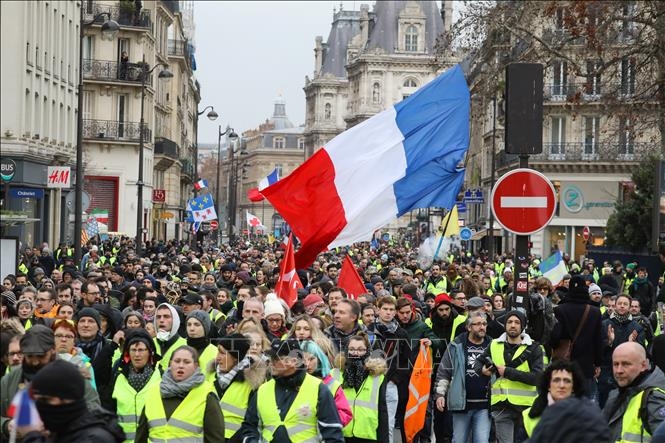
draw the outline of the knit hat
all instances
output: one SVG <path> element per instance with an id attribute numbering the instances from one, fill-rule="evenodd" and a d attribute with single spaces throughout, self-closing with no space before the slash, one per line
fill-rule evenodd
<path id="1" fill-rule="evenodd" d="M 13 307 L 16 303 L 16 295 L 11 291 L 3 291 L 1 294 L 3 301 L 9 305 Z"/>
<path id="2" fill-rule="evenodd" d="M 315 294 L 309 294 L 304 298 L 303 303 L 305 311 L 308 315 L 312 315 L 316 308 L 321 306 L 325 306 L 325 302 L 319 295 Z"/>
<path id="3" fill-rule="evenodd" d="M 211 327 L 211 322 L 210 317 L 208 313 L 202 310 L 194 310 L 187 315 L 187 322 L 190 318 L 194 318 L 202 324 L 204 331 L 205 336 L 209 335 Z"/>
<path id="4" fill-rule="evenodd" d="M 630 270 L 634 270 L 636 268 L 636 264 L 634 263 L 630 263 L 625 266 L 625 267 L 628 271 L 628 269 Z"/>
<path id="5" fill-rule="evenodd" d="M 85 307 L 79 311 L 76 316 L 76 321 L 79 322 L 81 318 L 88 317 L 93 318 L 99 328 L 101 329 L 101 319 L 99 311 L 93 308 L 89 307 Z"/>
<path id="6" fill-rule="evenodd" d="M 438 308 L 441 304 L 446 304 L 450 306 L 452 306 L 452 300 L 449 295 L 445 293 L 441 293 L 436 296 L 435 301 L 435 307 L 434 309 Z"/>
<path id="7" fill-rule="evenodd" d="M 78 368 L 73 364 L 64 360 L 56 359 L 37 372 L 32 381 L 30 386 L 30 390 L 32 394 L 48 396 L 71 400 L 79 400 L 83 398 L 85 393 L 85 381 Z M 66 383 L 62 382 L 66 380 Z"/>
<path id="8" fill-rule="evenodd" d="M 590 286 L 589 284 L 588 290 L 589 294 L 596 293 L 602 294 L 602 291 L 600 287 L 596 284 L 591 284 Z"/>
<path id="9" fill-rule="evenodd" d="M 373 285 L 377 283 L 382 283 L 384 282 L 382 278 L 381 277 L 377 275 L 378 276 L 373 276 L 370 281 Z"/>
<path id="10" fill-rule="evenodd" d="M 584 277 L 578 274 L 572 276 L 569 283 L 569 295 L 577 294 L 582 297 L 588 297 L 590 292 L 587 286 L 586 281 Z"/>
<path id="11" fill-rule="evenodd" d="M 504 318 L 506 323 L 510 317 L 515 316 L 518 318 L 521 324 L 521 330 L 524 331 L 526 327 L 527 323 L 527 320 L 525 315 L 521 311 L 515 310 L 510 310 L 512 311 L 507 312 Z"/>
<path id="12" fill-rule="evenodd" d="M 251 279 L 249 272 L 245 271 L 241 271 L 236 274 L 236 278 L 240 278 L 243 282 L 243 283 L 247 284 Z"/>
<path id="13" fill-rule="evenodd" d="M 123 354 L 128 354 L 130 346 L 133 344 L 140 342 L 144 343 L 150 352 L 151 356 L 155 356 L 156 350 L 155 345 L 153 340 L 149 334 L 145 329 L 139 328 L 137 329 L 129 329 L 125 331 L 125 339 L 123 347 Z"/>
<path id="14" fill-rule="evenodd" d="M 264 304 L 264 318 L 274 314 L 278 314 L 285 318 L 285 312 L 283 307 L 281 303 L 275 298 L 267 298 Z"/>
<path id="15" fill-rule="evenodd" d="M 23 304 L 28 304 L 34 311 L 35 307 L 35 306 L 33 302 L 29 299 L 25 298 L 26 299 L 19 299 L 16 303 L 16 309 L 18 310 L 19 307 Z"/>
<path id="16" fill-rule="evenodd" d="M 233 333 L 223 338 L 213 339 L 210 341 L 218 346 L 222 346 L 225 350 L 231 354 L 239 361 L 245 357 L 250 347 L 250 339 L 239 333 Z"/>
<path id="17" fill-rule="evenodd" d="M 35 275 L 39 274 L 44 275 L 45 275 L 45 271 L 40 267 L 36 267 L 38 268 L 34 268 L 33 273 Z"/>

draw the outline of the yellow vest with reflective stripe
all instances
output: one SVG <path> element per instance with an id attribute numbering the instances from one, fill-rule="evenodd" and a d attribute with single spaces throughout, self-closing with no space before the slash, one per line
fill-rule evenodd
<path id="1" fill-rule="evenodd" d="M 273 379 L 260 386 L 257 392 L 257 408 L 260 421 L 261 435 L 265 441 L 271 442 L 275 432 L 279 426 L 284 425 L 292 443 L 300 443 L 319 442 L 317 418 L 318 392 L 321 381 L 313 376 L 306 374 L 302 384 L 290 408 L 282 421 L 280 417 L 280 411 L 276 402 L 275 391 L 275 380 Z"/>
<path id="2" fill-rule="evenodd" d="M 170 359 L 174 351 L 183 345 L 187 345 L 187 341 L 183 337 L 179 337 L 169 348 L 162 356 L 161 351 L 161 345 L 155 336 L 153 339 L 157 352 L 161 357 L 159 364 L 164 372 L 167 370 L 169 366 Z"/>
<path id="3" fill-rule="evenodd" d="M 127 443 L 134 441 L 139 417 L 145 404 L 145 393 L 154 385 L 159 385 L 161 378 L 159 370 L 155 368 L 153 373 L 145 386 L 138 392 L 129 384 L 124 374 L 119 374 L 116 380 L 112 396 L 116 400 L 118 421 L 125 433 Z"/>
<path id="4" fill-rule="evenodd" d="M 253 387 L 246 381 L 234 381 L 229 386 L 220 400 L 220 406 L 223 413 L 225 425 L 225 438 L 230 439 L 240 428 L 243 421 L 248 404 L 250 395 Z"/>
<path id="5" fill-rule="evenodd" d="M 203 441 L 203 421 L 208 394 L 214 391 L 214 386 L 205 380 L 202 384 L 192 389 L 178 406 L 167 421 L 161 395 L 159 383 L 153 386 L 147 392 L 145 400 L 145 415 L 148 423 L 149 431 L 148 441 L 154 443 L 165 443 L 171 441 L 179 443 L 199 443 Z"/>
<path id="6" fill-rule="evenodd" d="M 533 431 L 539 422 L 541 417 L 532 418 L 528 415 L 530 411 L 531 407 L 530 407 L 522 411 L 524 427 L 529 438 L 532 436 Z"/>
<path id="7" fill-rule="evenodd" d="M 537 394 L 536 387 L 520 382 L 507 379 L 503 377 L 497 377 L 493 383 L 491 389 L 491 404 L 493 405 L 505 400 L 514 405 L 523 406 L 531 406 Z M 505 366 L 504 353 L 505 342 L 492 341 L 490 345 L 490 351 L 492 360 L 496 366 Z M 520 344 L 512 359 L 518 358 L 528 347 L 524 344 Z M 525 359 L 516 369 L 525 372 L 529 372 L 530 368 L 528 363 Z"/>
<path id="8" fill-rule="evenodd" d="M 643 427 L 642 419 L 640 418 L 639 411 L 644 393 L 644 390 L 632 397 L 623 416 L 622 425 L 621 436 L 620 440 L 617 440 L 617 443 L 625 443 L 629 442 L 646 443 L 651 441 L 651 434 L 645 429 Z M 653 389 L 665 393 L 665 389 L 657 388 Z"/>
<path id="9" fill-rule="evenodd" d="M 379 406 L 379 390 L 385 376 L 382 375 L 378 376 L 368 376 L 361 386 L 359 391 L 349 387 L 343 389 L 352 411 L 352 419 L 343 429 L 343 433 L 344 437 L 352 437 L 370 440 L 377 440 L 377 433 L 379 422 L 378 410 Z M 331 375 L 342 384 L 343 377 L 339 370 L 335 369 Z"/>

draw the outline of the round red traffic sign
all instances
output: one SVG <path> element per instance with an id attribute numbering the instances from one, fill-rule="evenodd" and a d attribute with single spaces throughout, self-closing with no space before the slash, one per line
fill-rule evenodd
<path id="1" fill-rule="evenodd" d="M 217 220 L 214 220 L 210 221 L 210 228 L 213 230 L 217 230 L 219 226 L 218 222 Z"/>
<path id="2" fill-rule="evenodd" d="M 584 226 L 582 233 L 583 239 L 586 241 L 588 241 L 590 237 L 590 230 L 589 226 Z"/>
<path id="3" fill-rule="evenodd" d="M 505 229 L 518 235 L 528 235 L 541 230 L 550 222 L 554 215 L 556 207 L 555 189 L 549 179 L 540 172 L 530 169 L 523 168 L 510 171 L 499 178 L 492 190 L 491 199 L 491 209 L 498 223 Z"/>

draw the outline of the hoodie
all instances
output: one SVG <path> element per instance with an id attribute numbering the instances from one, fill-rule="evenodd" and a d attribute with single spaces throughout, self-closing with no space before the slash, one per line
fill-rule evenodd
<path id="1" fill-rule="evenodd" d="M 177 310 L 171 305 L 167 303 L 162 303 L 157 308 L 156 312 L 160 310 L 161 307 L 166 307 L 170 310 L 172 317 L 172 326 L 170 331 L 162 331 L 158 330 L 156 317 L 153 321 L 157 335 L 154 339 L 157 351 L 161 358 L 159 363 L 164 371 L 168 368 L 170 358 L 174 350 L 183 345 L 187 345 L 187 341 L 182 337 L 177 334 L 180 326 L 180 316 Z"/>

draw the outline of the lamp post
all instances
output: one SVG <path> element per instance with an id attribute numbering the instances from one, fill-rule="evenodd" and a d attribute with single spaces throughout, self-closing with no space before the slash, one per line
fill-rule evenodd
<path id="1" fill-rule="evenodd" d="M 216 193 L 215 197 L 217 208 L 216 207 L 218 218 L 221 214 L 220 195 L 220 182 L 221 160 L 221 141 L 222 137 L 228 134 L 228 139 L 234 143 L 239 137 L 232 127 L 227 127 L 223 133 L 221 125 L 219 125 L 218 136 L 217 159 L 216 188 Z M 218 246 L 221 245 L 221 227 L 219 227 L 217 231 L 217 242 Z M 231 155 L 233 155 L 233 149 L 231 146 Z"/>
<path id="2" fill-rule="evenodd" d="M 117 22 L 112 20 L 109 12 L 102 12 L 95 15 L 91 21 L 84 22 L 84 5 L 81 3 L 80 14 L 79 37 L 79 65 L 77 93 L 77 129 L 76 152 L 76 165 L 75 204 L 74 239 L 75 263 L 80 263 L 82 256 L 81 250 L 82 218 L 82 206 L 84 179 L 83 156 L 83 147 L 82 143 L 83 133 L 83 40 L 85 36 L 84 29 L 97 21 L 101 17 L 105 16 L 109 19 L 101 25 L 102 35 L 110 39 L 114 38 L 117 34 L 120 28 Z"/>
<path id="3" fill-rule="evenodd" d="M 205 115 L 209 120 L 214 121 L 219 117 L 215 110 L 213 106 L 206 106 L 203 110 L 197 113 L 196 126 L 195 131 L 195 135 L 196 139 L 194 147 L 194 159 L 193 163 L 194 173 L 194 180 L 196 183 L 199 179 L 198 168 L 198 158 L 199 154 L 198 147 L 198 117 L 205 113 L 209 109 L 211 110 Z M 195 250 L 197 242 L 196 235 L 191 236 L 191 229 L 190 232 L 190 238 L 191 246 L 192 250 Z M 199 194 L 195 187 L 193 193 L 195 197 Z"/>
<path id="4" fill-rule="evenodd" d="M 491 168 L 491 180 L 490 191 L 488 194 L 488 201 L 495 183 L 496 177 L 495 179 L 496 145 L 496 114 L 497 110 L 496 93 L 494 93 L 492 99 L 493 106 L 492 145 Z M 494 238 L 494 214 L 490 207 L 489 215 L 488 250 L 488 254 L 490 262 L 494 262 L 494 253 L 495 249 Z"/>
<path id="5" fill-rule="evenodd" d="M 144 146 L 144 106 L 146 79 L 157 67 L 162 66 L 164 69 L 159 72 L 158 79 L 166 81 L 173 77 L 173 73 L 168 68 L 167 64 L 158 63 L 150 69 L 144 69 L 141 78 L 141 98 L 140 117 L 139 140 L 139 156 L 137 188 L 137 221 L 135 245 L 136 250 L 136 254 L 140 256 L 142 252 L 142 244 L 141 237 L 143 233 L 143 188 L 144 184 L 143 180 Z M 143 66 L 145 66 L 145 55 L 143 58 Z"/>

